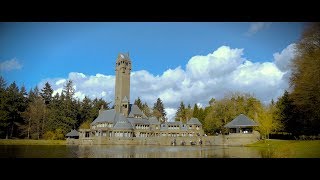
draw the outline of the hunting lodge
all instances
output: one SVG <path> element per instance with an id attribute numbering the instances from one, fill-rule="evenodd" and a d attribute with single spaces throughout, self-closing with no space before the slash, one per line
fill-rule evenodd
<path id="1" fill-rule="evenodd" d="M 131 60 L 128 54 L 120 53 L 117 58 L 115 66 L 116 77 L 115 84 L 115 100 L 114 109 L 106 110 L 101 107 L 98 117 L 92 122 L 89 129 L 79 129 L 79 139 L 86 139 L 95 137 L 108 138 L 114 137 L 124 139 L 138 137 L 146 138 L 147 137 L 201 137 L 204 133 L 202 127 L 202 125 L 197 118 L 192 118 L 185 123 L 180 121 L 172 122 L 161 122 L 155 117 L 148 117 L 142 112 L 138 106 L 130 103 L 130 86 Z"/>

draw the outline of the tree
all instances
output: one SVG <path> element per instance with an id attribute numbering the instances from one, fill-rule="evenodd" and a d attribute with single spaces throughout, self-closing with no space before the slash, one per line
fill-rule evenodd
<path id="1" fill-rule="evenodd" d="M 17 134 L 17 129 L 18 131 L 19 124 L 22 119 L 20 116 L 20 113 L 22 109 L 23 103 L 23 99 L 21 96 L 21 92 L 20 94 L 19 89 L 15 82 L 14 82 L 9 85 L 6 90 L 7 92 L 7 99 L 6 106 L 5 108 L 8 113 L 8 119 L 9 125 L 7 126 L 6 135 L 6 139 L 9 138 L 11 138 Z M 16 132 L 16 134 L 13 133 Z"/>
<path id="2" fill-rule="evenodd" d="M 175 117 L 175 120 L 178 121 L 183 121 L 181 122 L 185 121 L 186 118 L 185 113 L 185 106 L 182 100 L 180 103 L 179 109 L 178 107 Z"/>
<path id="3" fill-rule="evenodd" d="M 8 100 L 6 88 L 6 81 L 2 78 L 4 77 L 0 76 L 0 137 L 4 137 L 7 131 L 7 129 L 9 125 L 9 113 L 7 108 Z"/>
<path id="4" fill-rule="evenodd" d="M 185 118 L 186 116 L 185 122 L 186 122 L 191 119 L 193 115 L 193 111 L 190 104 L 189 103 L 187 109 L 185 109 Z"/>
<path id="5" fill-rule="evenodd" d="M 134 104 L 138 106 L 140 110 L 141 109 L 142 111 L 143 106 L 142 102 L 139 96 L 138 99 L 135 100 Z"/>
<path id="6" fill-rule="evenodd" d="M 301 120 L 301 125 L 302 133 L 307 134 L 320 134 L 320 80 L 319 81 L 320 74 L 320 23 L 318 22 L 316 23 L 310 23 L 305 29 L 300 40 L 297 44 L 296 48 L 297 54 L 292 63 L 292 75 L 290 80 L 290 84 L 292 88 L 292 100 L 299 110 L 303 117 Z"/>
<path id="7" fill-rule="evenodd" d="M 280 121 L 281 122 L 283 126 L 282 131 L 289 133 L 291 133 L 296 136 L 300 134 L 301 129 L 296 127 L 301 127 L 301 124 L 299 124 L 299 119 L 296 106 L 294 104 L 292 98 L 290 96 L 288 91 L 285 91 L 282 97 L 279 97 L 279 98 L 275 105 L 274 118 Z"/>
<path id="8" fill-rule="evenodd" d="M 152 114 L 155 116 L 159 119 L 163 121 L 166 119 L 166 112 L 165 112 L 163 103 L 161 99 L 159 98 L 158 97 L 156 103 L 154 103 L 153 110 L 154 113 Z"/>
<path id="9" fill-rule="evenodd" d="M 32 102 L 30 102 L 28 107 L 26 111 L 22 113 L 23 118 L 24 116 L 25 121 L 25 125 L 21 128 L 24 134 L 29 138 L 31 137 L 32 138 L 40 139 L 44 133 L 44 128 L 43 124 L 45 120 L 47 111 L 46 110 L 46 106 L 41 98 L 37 98 Z"/>
<path id="10" fill-rule="evenodd" d="M 263 110 L 259 112 L 258 117 L 257 119 L 259 124 L 258 129 L 261 135 L 264 139 L 269 139 L 269 134 L 277 131 L 281 129 L 282 125 L 280 121 L 274 118 L 273 117 L 274 106 L 270 105 L 269 107 L 264 107 L 264 109 Z"/>
<path id="11" fill-rule="evenodd" d="M 88 122 L 92 122 L 92 116 L 91 112 L 93 107 L 92 104 L 91 99 L 89 99 L 86 95 L 81 104 L 80 113 L 80 120 L 76 123 L 79 125 L 80 125 L 85 122 L 88 121 Z"/>
<path id="12" fill-rule="evenodd" d="M 151 111 L 150 113 L 150 108 L 148 106 L 146 102 L 142 105 L 142 109 L 141 109 L 144 114 L 148 117 L 151 117 L 152 115 Z"/>
<path id="13" fill-rule="evenodd" d="M 47 82 L 46 82 L 44 87 L 43 88 L 42 90 L 41 88 L 41 92 L 40 94 L 41 96 L 44 100 L 46 105 L 50 104 L 50 103 L 52 99 L 53 89 L 52 89 L 50 84 Z"/>
<path id="14" fill-rule="evenodd" d="M 199 108 L 197 104 L 198 103 L 195 103 L 193 109 L 193 115 L 192 116 L 199 119 Z"/>
<path id="15" fill-rule="evenodd" d="M 93 107 L 91 111 L 91 120 L 92 118 L 91 122 L 92 121 L 96 118 L 98 117 L 99 111 L 102 105 L 104 108 L 105 109 L 110 109 L 109 107 L 110 101 L 109 103 L 102 99 L 103 98 L 98 99 L 96 98 L 92 101 L 92 105 Z"/>
<path id="16" fill-rule="evenodd" d="M 75 90 L 73 86 L 73 82 L 72 80 L 68 80 L 64 86 L 64 88 L 62 92 L 66 97 L 67 100 L 71 100 L 72 99 L 74 94 L 75 94 Z"/>
<path id="17" fill-rule="evenodd" d="M 37 85 L 34 89 L 30 89 L 29 93 L 28 94 L 28 102 L 31 102 L 35 99 L 40 96 L 40 95 Z"/>
<path id="18" fill-rule="evenodd" d="M 209 105 L 212 106 L 215 104 L 216 100 L 213 98 L 211 98 L 209 102 Z"/>

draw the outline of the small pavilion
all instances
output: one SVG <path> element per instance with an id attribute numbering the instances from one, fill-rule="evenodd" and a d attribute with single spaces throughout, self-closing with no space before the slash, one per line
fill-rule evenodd
<path id="1" fill-rule="evenodd" d="M 79 137 L 79 132 L 74 129 L 72 130 L 68 133 L 66 135 L 67 139 L 68 138 L 78 139 Z"/>
<path id="2" fill-rule="evenodd" d="M 242 133 L 246 134 L 248 133 L 252 133 L 254 127 L 259 125 L 254 121 L 246 116 L 242 114 L 241 114 L 238 116 L 230 122 L 223 127 L 228 128 L 230 134 L 231 133 Z"/>

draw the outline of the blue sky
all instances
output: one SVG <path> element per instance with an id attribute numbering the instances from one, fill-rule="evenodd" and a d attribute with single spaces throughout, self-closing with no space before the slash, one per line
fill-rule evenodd
<path id="1" fill-rule="evenodd" d="M 286 57 L 291 57 L 292 48 L 291 44 L 297 42 L 303 29 L 304 23 L 284 22 L 263 23 L 255 22 L 221 22 L 217 23 L 209 22 L 131 22 L 126 23 L 106 22 L 90 22 L 86 23 L 54 22 L 43 23 L 36 22 L 12 23 L 0 23 L 0 52 L 1 74 L 9 84 L 15 80 L 20 87 L 23 83 L 28 90 L 38 85 L 40 86 L 47 80 L 52 83 L 56 83 L 55 91 L 63 85 L 55 82 L 73 77 L 71 72 L 83 74 L 89 81 L 89 77 L 97 78 L 97 74 L 108 76 L 114 76 L 114 63 L 119 52 L 129 52 L 132 60 L 134 78 L 140 73 L 141 77 L 147 78 L 147 74 L 141 74 L 143 69 L 154 78 L 162 78 L 166 71 L 174 76 L 179 72 L 183 73 L 184 80 L 188 80 L 196 84 L 189 75 L 192 71 L 195 76 L 195 70 L 191 68 L 191 59 L 201 56 L 209 58 L 202 61 L 208 61 L 210 66 L 220 66 L 219 70 L 223 69 L 221 64 L 211 64 L 220 61 L 207 56 L 217 51 L 227 53 L 236 53 L 239 60 L 237 65 L 230 71 L 226 70 L 227 74 L 235 73 L 240 67 L 247 66 L 246 61 L 257 65 L 256 70 L 269 66 L 265 63 L 269 62 L 277 65 L 282 73 L 278 83 L 283 83 L 287 69 L 279 66 L 285 66 L 290 60 Z M 78 85 L 79 96 L 87 95 L 92 97 L 100 95 L 108 100 L 112 100 L 112 86 L 101 86 L 99 92 L 87 92 Z M 162 95 L 165 99 L 164 92 L 160 92 L 160 88 L 157 93 L 144 97 L 151 105 L 153 97 Z M 143 96 L 144 91 L 134 87 L 131 102 L 137 96 Z M 262 101 L 267 101 L 278 96 L 279 92 L 275 96 L 265 97 L 259 97 Z M 203 99 L 188 101 L 191 103 L 204 103 L 207 98 Z M 109 96 L 102 92 L 104 87 L 106 89 L 110 88 Z M 211 80 L 215 75 L 212 69 L 205 68 L 210 72 Z M 207 95 L 220 97 L 220 93 L 207 94 Z M 171 85 L 166 90 L 168 95 L 170 89 L 176 91 Z M 227 59 L 226 64 L 232 64 L 232 59 L 222 58 Z M 169 103 L 173 109 L 179 99 L 173 103 Z M 193 61 L 201 64 L 201 58 Z M 253 89 L 253 94 L 260 94 Z M 227 65 L 223 65 L 224 69 L 228 69 Z M 282 85 L 281 93 L 286 85 Z M 230 91 L 235 89 L 225 87 Z M 279 56 L 275 57 L 275 53 L 279 53 Z M 146 79 L 140 83 L 147 83 Z M 199 87 L 203 87 L 200 82 Z M 190 67 L 187 69 L 188 63 Z M 272 88 L 280 88 L 275 86 Z"/>

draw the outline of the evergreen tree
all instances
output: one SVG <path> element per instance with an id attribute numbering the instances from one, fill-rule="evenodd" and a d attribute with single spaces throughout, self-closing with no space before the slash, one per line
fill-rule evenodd
<path id="1" fill-rule="evenodd" d="M 91 111 L 91 122 L 96 118 L 98 117 L 99 111 L 101 109 L 102 105 L 105 110 L 110 109 L 109 107 L 110 101 L 109 103 L 102 99 L 103 98 L 98 99 L 96 98 L 92 101 L 92 105 L 93 107 Z"/>
<path id="2" fill-rule="evenodd" d="M 138 106 L 140 109 L 141 111 L 143 109 L 143 105 L 141 100 L 139 96 L 138 99 L 135 100 L 134 104 Z"/>
<path id="3" fill-rule="evenodd" d="M 0 138 L 4 138 L 6 134 L 8 126 L 9 126 L 9 113 L 7 107 L 8 102 L 8 98 L 6 88 L 6 82 L 2 76 L 0 76 Z"/>
<path id="4" fill-rule="evenodd" d="M 180 105 L 176 113 L 175 118 L 176 121 L 180 121 L 184 122 L 186 118 L 185 111 L 185 106 L 182 100 L 180 103 Z"/>
<path id="5" fill-rule="evenodd" d="M 193 115 L 193 111 L 190 104 L 189 103 L 187 109 L 185 109 L 185 115 L 186 117 L 185 122 L 186 122 L 191 119 Z"/>
<path id="6" fill-rule="evenodd" d="M 165 112 L 163 103 L 161 99 L 159 98 L 158 97 L 156 103 L 154 103 L 153 110 L 153 115 L 162 121 L 165 121 L 166 117 L 166 112 Z"/>
<path id="7" fill-rule="evenodd" d="M 41 92 L 40 94 L 42 98 L 43 98 L 46 105 L 50 104 L 50 103 L 52 99 L 53 89 L 52 89 L 50 84 L 47 82 L 46 82 L 44 87 L 43 88 L 42 90 L 41 88 Z"/>
<path id="8" fill-rule="evenodd" d="M 20 95 L 19 89 L 14 81 L 13 84 L 12 82 L 8 88 L 7 86 L 7 99 L 6 110 L 8 113 L 8 120 L 9 125 L 7 126 L 6 135 L 6 139 L 8 138 L 12 138 L 18 127 L 18 124 L 20 120 L 20 114 L 19 110 L 21 106 L 21 101 L 22 99 Z"/>
<path id="9" fill-rule="evenodd" d="M 79 125 L 87 121 L 91 123 L 93 120 L 92 115 L 91 117 L 91 112 L 93 107 L 92 104 L 91 99 L 86 96 L 85 97 L 82 102 L 81 105 L 80 117 L 80 121 L 78 122 L 78 126 Z"/>
<path id="10" fill-rule="evenodd" d="M 295 136 L 299 135 L 301 131 L 301 129 L 296 127 L 301 127 L 301 125 L 299 122 L 299 116 L 297 113 L 297 109 L 293 102 L 293 101 L 288 92 L 289 91 L 285 91 L 282 97 L 279 98 L 275 106 L 275 118 L 277 118 L 283 125 L 283 129 L 281 129 L 285 132 L 291 133 Z"/>
<path id="11" fill-rule="evenodd" d="M 142 105 L 142 111 L 147 117 L 151 117 L 152 115 L 151 111 L 150 113 L 150 108 L 148 106 L 146 102 Z"/>

